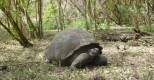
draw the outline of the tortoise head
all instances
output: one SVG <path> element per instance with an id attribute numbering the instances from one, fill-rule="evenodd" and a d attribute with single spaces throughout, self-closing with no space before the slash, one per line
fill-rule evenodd
<path id="1" fill-rule="evenodd" d="M 97 56 L 101 54 L 102 53 L 100 49 L 98 48 L 91 48 L 93 49 L 89 49 L 88 52 L 89 55 L 95 57 L 93 56 Z"/>

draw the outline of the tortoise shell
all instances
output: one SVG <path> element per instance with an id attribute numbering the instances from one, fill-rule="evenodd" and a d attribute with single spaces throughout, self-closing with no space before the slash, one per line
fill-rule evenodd
<path id="1" fill-rule="evenodd" d="M 89 49 L 96 47 L 98 47 L 100 50 L 101 52 L 102 48 L 103 47 L 99 46 L 99 43 L 97 43 L 93 35 L 94 34 L 92 34 L 89 32 L 85 30 L 81 29 L 68 29 L 63 31 L 62 31 L 56 34 L 52 41 L 50 45 L 47 49 L 45 53 L 45 55 L 46 59 L 51 60 L 63 61 L 67 59 L 73 55 L 75 54 L 79 54 L 81 53 L 76 53 L 76 51 L 84 52 L 85 50 L 85 52 Z"/>

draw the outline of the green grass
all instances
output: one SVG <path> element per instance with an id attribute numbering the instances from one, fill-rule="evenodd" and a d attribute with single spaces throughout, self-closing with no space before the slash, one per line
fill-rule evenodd
<path id="1" fill-rule="evenodd" d="M 150 25 L 152 26 L 147 26 L 143 27 L 143 31 L 150 32 L 154 32 L 154 24 Z"/>

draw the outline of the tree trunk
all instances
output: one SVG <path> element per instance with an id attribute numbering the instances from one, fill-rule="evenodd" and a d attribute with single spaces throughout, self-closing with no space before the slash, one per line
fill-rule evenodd
<path id="1" fill-rule="evenodd" d="M 62 6 L 62 0 L 57 0 L 58 6 L 58 19 L 60 30 L 63 30 L 65 28 L 64 25 L 64 16 Z"/>
<path id="2" fill-rule="evenodd" d="M 20 29 L 18 25 L 13 18 L 12 14 L 7 10 L 5 8 L 1 8 L 1 9 L 4 13 L 12 25 L 19 37 L 18 39 L 16 36 L 13 36 L 13 33 L 9 30 L 5 27 L 7 26 L 4 26 L 1 22 L 1 26 L 2 24 L 3 26 L 14 38 L 18 41 L 19 41 L 20 44 L 25 47 L 29 47 L 33 46 L 24 35 Z"/>
<path id="3" fill-rule="evenodd" d="M 38 13 L 39 19 L 38 23 L 39 21 L 38 33 L 38 37 L 40 40 L 43 36 L 43 32 L 42 21 L 42 0 L 38 0 Z"/>

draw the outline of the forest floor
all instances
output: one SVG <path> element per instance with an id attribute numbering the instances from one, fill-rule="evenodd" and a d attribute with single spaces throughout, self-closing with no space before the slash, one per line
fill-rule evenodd
<path id="1" fill-rule="evenodd" d="M 108 59 L 109 65 L 107 66 L 91 67 L 93 68 L 78 69 L 74 71 L 72 71 L 67 67 L 60 67 L 57 65 L 48 64 L 44 63 L 44 52 L 47 47 L 50 43 L 55 33 L 51 32 L 49 32 L 53 34 L 46 34 L 44 39 L 40 40 L 36 40 L 30 41 L 35 45 L 31 48 L 23 48 L 18 42 L 14 40 L 10 40 L 0 41 L 0 80 L 154 80 L 154 44 L 153 46 L 154 39 L 150 39 L 145 40 L 141 39 L 136 41 L 131 40 L 126 43 L 124 43 L 119 41 L 113 42 L 115 41 L 103 41 L 99 39 L 98 42 L 100 42 L 101 46 L 103 46 L 103 53 Z M 118 45 L 119 49 L 117 47 Z"/>

